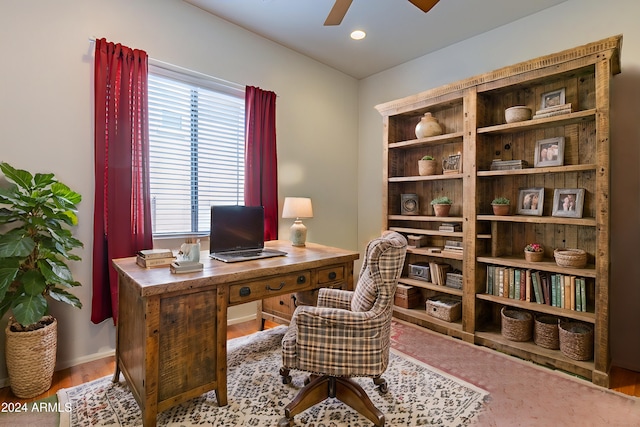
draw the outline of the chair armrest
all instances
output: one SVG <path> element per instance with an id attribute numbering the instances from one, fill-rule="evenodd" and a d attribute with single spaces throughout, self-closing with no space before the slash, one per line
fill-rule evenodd
<path id="1" fill-rule="evenodd" d="M 353 292 L 339 289 L 325 288 L 320 288 L 318 293 L 317 304 L 318 307 L 337 308 L 348 310 L 350 310 Z"/>

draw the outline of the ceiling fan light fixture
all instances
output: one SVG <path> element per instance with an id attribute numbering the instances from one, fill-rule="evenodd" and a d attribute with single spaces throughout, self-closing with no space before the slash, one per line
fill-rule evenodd
<path id="1" fill-rule="evenodd" d="M 366 33 L 364 31 L 360 30 L 353 30 L 355 31 L 351 32 L 350 37 L 355 40 L 361 40 L 365 38 L 366 37 Z"/>

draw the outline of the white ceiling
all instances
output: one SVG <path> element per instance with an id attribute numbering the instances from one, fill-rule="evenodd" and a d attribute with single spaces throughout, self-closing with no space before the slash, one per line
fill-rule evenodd
<path id="1" fill-rule="evenodd" d="M 356 78 L 361 79 L 458 42 L 514 21 L 526 16 L 556 5 L 567 0 L 442 0 L 426 14 L 406 0 L 354 0 L 340 26 L 322 26 L 335 0 L 183 0 L 189 3 L 252 32 L 299 52 Z M 356 29 L 367 31 L 367 37 L 360 41 L 351 40 L 349 34 Z"/>

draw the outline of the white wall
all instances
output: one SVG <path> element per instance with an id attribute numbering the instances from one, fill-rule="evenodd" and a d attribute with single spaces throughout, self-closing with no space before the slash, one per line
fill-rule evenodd
<path id="1" fill-rule="evenodd" d="M 244 85 L 258 86 L 277 93 L 277 126 L 280 182 L 279 188 L 280 204 L 285 196 L 310 196 L 313 200 L 315 217 L 304 222 L 309 227 L 308 241 L 353 249 L 357 248 L 357 122 L 357 80 L 230 24 L 179 0 L 27 0 L 3 0 L 0 6 L 0 160 L 34 172 L 53 172 L 62 181 L 83 195 L 76 235 L 86 246 L 80 254 L 84 261 L 72 265 L 73 276 L 84 285 L 75 292 L 84 304 L 82 311 L 53 303 L 52 308 L 59 321 L 58 369 L 94 358 L 114 350 L 115 334 L 111 319 L 96 326 L 90 322 L 91 294 L 93 187 L 93 44 L 88 40 L 91 36 L 145 50 L 152 58 Z M 3 338 L 0 342 L 0 383 L 5 376 Z M 289 219 L 280 224 L 280 238 L 288 239 Z"/>
<path id="2" fill-rule="evenodd" d="M 358 240 L 360 245 L 381 230 L 381 176 L 382 164 L 381 151 L 382 119 L 373 106 L 386 102 L 519 62 L 620 34 L 624 35 L 622 53 L 622 73 L 613 78 L 611 126 L 612 184 L 611 198 L 612 240 L 610 321 L 611 327 L 611 346 L 613 361 L 615 365 L 640 371 L 640 337 L 637 330 L 640 323 L 640 263 L 636 260 L 640 238 L 640 160 L 638 112 L 640 108 L 640 28 L 638 24 L 640 5 L 636 0 L 570 0 L 562 4 L 375 75 L 361 81 L 359 98 L 360 134 L 358 154 L 360 167 L 358 186 L 359 202 Z"/>

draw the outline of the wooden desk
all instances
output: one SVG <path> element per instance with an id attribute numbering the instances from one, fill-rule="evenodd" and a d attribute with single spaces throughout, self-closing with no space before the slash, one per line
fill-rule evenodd
<path id="1" fill-rule="evenodd" d="M 155 426 L 157 413 L 214 389 L 220 406 L 227 405 L 226 351 L 227 321 L 227 307 L 279 295 L 345 283 L 347 289 L 353 289 L 353 263 L 360 255 L 356 252 L 309 243 L 304 248 L 294 247 L 287 241 L 270 241 L 265 246 L 288 252 L 288 256 L 229 264 L 209 259 L 205 251 L 201 255 L 204 271 L 184 274 L 171 274 L 168 268 L 144 269 L 136 265 L 134 257 L 113 260 L 119 283 L 119 311 L 116 342 L 116 363 L 115 382 L 122 372 L 142 411 L 144 427 Z"/>

